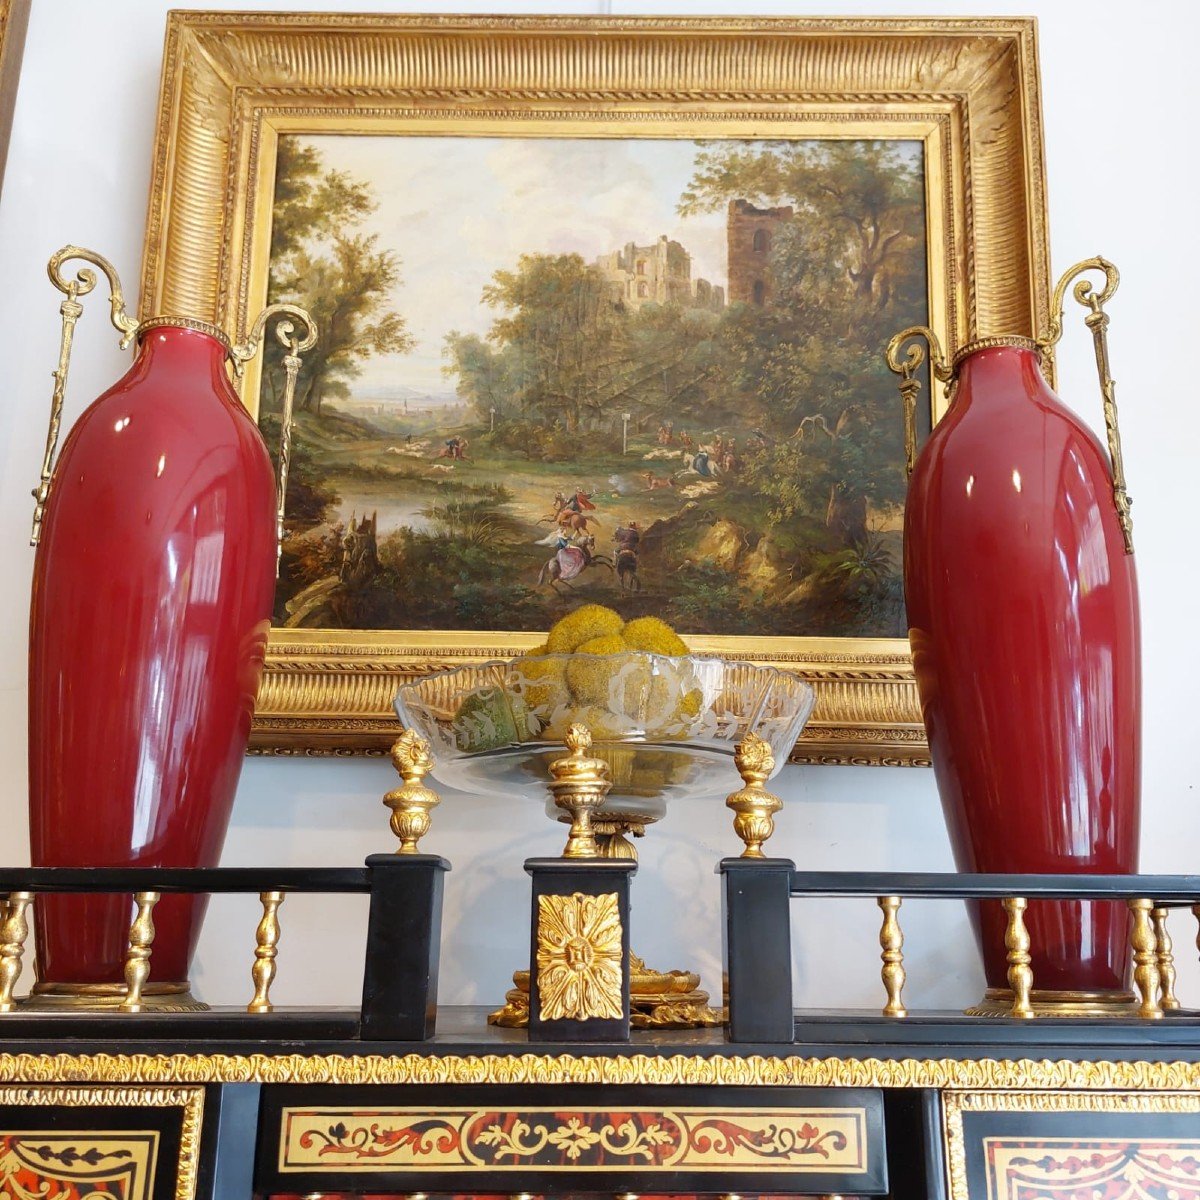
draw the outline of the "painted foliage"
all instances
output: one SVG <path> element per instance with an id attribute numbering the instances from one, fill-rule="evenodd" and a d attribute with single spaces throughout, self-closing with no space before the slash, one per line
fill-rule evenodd
<path id="1" fill-rule="evenodd" d="M 270 297 L 307 305 L 321 326 L 321 342 L 302 367 L 277 624 L 350 629 L 542 630 L 578 601 L 605 602 L 627 618 L 653 612 L 687 633 L 902 637 L 899 530 L 905 483 L 899 403 L 880 351 L 892 331 L 927 319 L 924 184 L 919 142 L 286 136 L 280 140 L 271 246 Z M 271 441 L 278 427 L 281 376 L 277 357 L 265 374 L 258 412 Z"/>

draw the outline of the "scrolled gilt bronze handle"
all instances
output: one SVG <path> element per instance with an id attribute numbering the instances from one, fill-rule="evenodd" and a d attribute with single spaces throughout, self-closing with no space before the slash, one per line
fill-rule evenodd
<path id="1" fill-rule="evenodd" d="M 1099 255 L 1076 263 L 1061 277 L 1054 290 L 1047 334 L 1039 342 L 1045 361 L 1052 363 L 1055 346 L 1062 337 L 1066 290 L 1073 281 L 1072 295 L 1078 303 L 1089 310 L 1084 319 L 1092 334 L 1103 405 L 1104 418 L 1113 478 L 1113 497 L 1127 555 L 1133 553 L 1131 502 L 1126 487 L 1114 381 L 1111 376 L 1108 357 L 1107 332 L 1110 319 L 1103 307 L 1119 288 L 1120 276 L 1114 264 Z M 1103 285 L 1098 292 L 1085 274 L 1090 271 L 1100 271 L 1104 277 Z"/>
<path id="2" fill-rule="evenodd" d="M 285 371 L 285 383 L 277 487 L 277 575 L 282 552 L 287 485 L 290 466 L 294 396 L 302 354 L 314 346 L 318 336 L 317 327 L 310 314 L 303 308 L 290 304 L 274 304 L 264 309 L 253 323 L 246 341 L 233 347 L 231 352 L 235 373 L 240 377 L 246 363 L 257 354 L 269 321 L 276 320 L 274 335 L 287 352 L 282 360 Z M 296 335 L 297 321 L 303 327 L 303 338 Z"/>
<path id="3" fill-rule="evenodd" d="M 127 314 L 119 275 L 111 263 L 95 251 L 68 244 L 53 255 L 46 266 L 50 282 L 66 297 L 59 308 L 62 320 L 58 364 L 52 376 L 54 381 L 45 451 L 38 485 L 32 492 L 35 502 L 30 545 L 36 547 L 40 541 L 41 529 L 50 490 L 61 425 L 63 407 L 75 327 L 84 310 L 78 299 L 92 292 L 97 282 L 96 273 L 87 267 L 80 267 L 72 277 L 64 276 L 62 268 L 67 261 L 78 260 L 97 266 L 107 278 L 110 289 L 110 320 L 121 336 L 120 347 L 126 349 L 136 334 L 139 322 Z"/>
<path id="4" fill-rule="evenodd" d="M 885 353 L 889 369 L 902 377 L 898 386 L 903 400 L 906 464 L 906 474 L 911 475 L 915 465 L 917 450 L 916 417 L 916 404 L 921 382 L 916 373 L 925 361 L 926 354 L 918 339 L 923 339 L 928 343 L 931 369 L 936 379 L 949 384 L 953 378 L 953 372 L 943 353 L 939 340 L 931 328 L 924 326 L 912 326 L 901 331 L 890 339 Z"/>

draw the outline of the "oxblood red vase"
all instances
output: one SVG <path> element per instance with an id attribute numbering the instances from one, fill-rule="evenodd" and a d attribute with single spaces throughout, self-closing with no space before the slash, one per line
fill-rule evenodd
<path id="1" fill-rule="evenodd" d="M 276 488 L 267 448 L 227 377 L 228 342 L 216 327 L 171 322 L 143 324 L 136 360 L 127 374 L 85 411 L 65 441 L 50 488 L 34 570 L 30 659 L 30 808 L 33 865 L 191 867 L 217 864 L 247 743 L 272 609 L 276 554 L 275 529 Z M 38 993 L 120 994 L 132 907 L 129 896 L 38 897 L 36 913 Z M 147 995 L 184 992 L 205 900 L 165 894 L 153 912 L 156 930 Z"/>
<path id="2" fill-rule="evenodd" d="M 1042 374 L 1036 344 L 1017 338 L 992 339 L 959 353 L 956 393 L 946 415 L 934 429 L 910 478 L 905 518 L 905 593 L 916 676 L 936 777 L 959 869 L 967 872 L 1128 873 L 1137 869 L 1140 801 L 1140 641 L 1136 573 L 1118 517 L 1110 459 L 1090 429 L 1057 399 Z M 1034 901 L 1027 910 L 1035 1000 L 1103 1004 L 1126 995 L 1128 979 L 1127 910 L 1117 903 Z M 1006 988 L 1005 915 L 998 902 L 986 902 L 972 913 L 993 1000 Z"/>

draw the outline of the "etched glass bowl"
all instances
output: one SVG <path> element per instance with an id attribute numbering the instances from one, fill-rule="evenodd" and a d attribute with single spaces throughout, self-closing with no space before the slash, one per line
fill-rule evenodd
<path id="1" fill-rule="evenodd" d="M 567 654 L 526 657 L 467 666 L 419 678 L 400 687 L 395 703 L 401 722 L 430 741 L 436 764 L 433 774 L 442 783 L 477 795 L 536 795 L 549 778 L 548 765 L 565 753 L 563 739 L 571 722 L 586 723 L 593 737 L 592 754 L 608 762 L 613 786 L 596 817 L 626 824 L 642 824 L 662 818 L 669 798 L 714 794 L 734 789 L 740 783 L 732 760 L 736 744 L 751 730 L 769 743 L 779 769 L 813 709 L 812 687 L 794 675 L 774 668 L 712 656 L 665 656 L 636 650 L 608 655 Z M 562 816 L 548 798 L 548 813 Z"/>

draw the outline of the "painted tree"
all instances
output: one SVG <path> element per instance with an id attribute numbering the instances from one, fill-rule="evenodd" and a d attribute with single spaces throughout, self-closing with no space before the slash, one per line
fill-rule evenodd
<path id="1" fill-rule="evenodd" d="M 349 382 L 361 372 L 361 363 L 372 355 L 407 352 L 414 345 L 403 318 L 390 307 L 401 280 L 399 259 L 393 252 L 379 247 L 377 236 L 355 231 L 376 206 L 368 184 L 352 179 L 347 172 L 326 169 L 318 149 L 286 135 L 279 139 L 269 281 L 269 302 L 292 302 L 308 309 L 319 327 L 318 344 L 304 356 L 297 387 L 296 408 L 319 416 L 325 399 L 349 396 Z M 277 407 L 282 384 L 281 347 L 269 343 L 265 408 Z"/>
<path id="2" fill-rule="evenodd" d="M 904 495 L 900 417 L 881 352 L 895 329 L 927 320 L 923 179 L 920 165 L 889 142 L 825 142 L 715 143 L 701 150 L 678 207 L 683 215 L 720 210 L 736 198 L 762 205 L 791 204 L 795 215 L 771 240 L 770 265 L 774 286 L 770 303 L 762 308 L 734 306 L 725 318 L 731 361 L 740 365 L 733 382 L 748 410 L 756 412 L 773 439 L 761 456 L 760 477 L 781 521 L 803 513 L 848 537 L 860 530 L 864 502 L 897 504 Z"/>
<path id="3" fill-rule="evenodd" d="M 698 153 L 692 180 L 680 198 L 679 211 L 683 215 L 719 209 L 732 199 L 746 198 L 769 204 L 786 202 L 795 206 L 795 224 L 809 231 L 809 238 L 829 248 L 831 260 L 852 286 L 857 301 L 879 308 L 887 306 L 896 292 L 910 289 L 915 277 L 924 275 L 924 204 L 922 172 L 890 142 L 825 142 L 719 143 Z"/>

